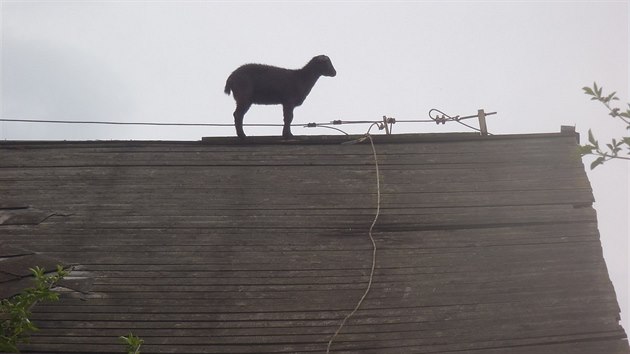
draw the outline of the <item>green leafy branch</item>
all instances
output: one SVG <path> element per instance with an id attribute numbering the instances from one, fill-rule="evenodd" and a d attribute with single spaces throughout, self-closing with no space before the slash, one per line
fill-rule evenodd
<path id="1" fill-rule="evenodd" d="M 127 337 L 123 336 L 119 337 L 127 346 L 127 354 L 140 354 L 140 348 L 144 341 L 138 337 L 133 335 L 131 332 Z"/>
<path id="2" fill-rule="evenodd" d="M 579 150 L 582 156 L 589 155 L 593 155 L 597 158 L 590 164 L 592 169 L 612 159 L 617 159 L 630 160 L 630 157 L 620 156 L 625 149 L 630 156 L 630 136 L 626 136 L 619 139 L 614 139 L 609 143 L 605 144 L 606 149 L 600 146 L 599 142 L 595 137 L 589 128 L 588 137 L 588 143 L 579 147 Z M 622 112 L 620 107 L 612 107 L 611 102 L 619 100 L 615 92 L 605 95 L 602 87 L 598 87 L 596 83 L 593 83 L 593 87 L 582 87 L 585 94 L 591 96 L 591 100 L 595 100 L 601 102 L 608 110 L 611 117 L 620 119 L 627 126 L 626 129 L 630 131 L 630 104 L 628 104 L 628 109 Z"/>
<path id="3" fill-rule="evenodd" d="M 40 267 L 30 268 L 35 278 L 35 285 L 22 291 L 20 294 L 8 299 L 4 299 L 0 301 L 0 319 L 2 320 L 0 338 L 0 352 L 6 352 L 19 353 L 18 344 L 27 342 L 29 337 L 29 332 L 37 331 L 38 327 L 30 320 L 32 314 L 31 310 L 38 302 L 45 301 L 55 301 L 59 300 L 59 294 L 52 290 L 62 278 L 66 276 L 68 272 L 58 265 L 55 273 L 46 275 L 44 269 Z"/>
<path id="4" fill-rule="evenodd" d="M 40 329 L 30 320 L 32 314 L 31 310 L 36 304 L 42 301 L 59 301 L 59 294 L 53 290 L 62 279 L 69 274 L 64 268 L 58 264 L 56 272 L 46 275 L 45 269 L 40 267 L 35 267 L 30 269 L 35 278 L 35 285 L 8 299 L 2 299 L 0 302 L 0 320 L 2 321 L 0 325 L 0 352 L 15 353 L 20 353 L 18 345 L 24 343 L 28 342 L 30 332 L 34 332 Z M 145 341 L 130 333 L 128 336 L 123 336 L 119 337 L 127 347 L 126 349 L 128 354 L 140 354 L 140 347 Z"/>

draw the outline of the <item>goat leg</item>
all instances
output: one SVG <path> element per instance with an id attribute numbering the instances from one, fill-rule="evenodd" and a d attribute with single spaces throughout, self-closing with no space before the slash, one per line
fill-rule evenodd
<path id="1" fill-rule="evenodd" d="M 284 124 L 282 136 L 286 138 L 289 138 L 293 136 L 291 132 L 291 123 L 293 119 L 293 114 L 294 106 L 290 105 L 283 105 Z"/>
<path id="2" fill-rule="evenodd" d="M 246 113 L 251 105 L 238 105 L 238 103 L 236 109 L 234 112 L 233 117 L 234 115 L 235 126 L 237 134 L 240 139 L 244 139 L 246 136 L 243 130 L 243 121 L 245 113 Z"/>

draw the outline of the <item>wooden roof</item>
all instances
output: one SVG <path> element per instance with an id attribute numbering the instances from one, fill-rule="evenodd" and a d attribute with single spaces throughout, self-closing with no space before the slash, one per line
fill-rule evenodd
<path id="1" fill-rule="evenodd" d="M 371 264 L 372 248 L 367 232 L 376 212 L 375 164 L 369 143 L 339 144 L 354 137 L 303 137 L 287 143 L 279 138 L 249 138 L 247 145 L 226 137 L 193 142 L 0 142 L 0 206 L 4 216 L 0 225 L 0 240 L 6 249 L 23 250 L 75 266 L 73 273 L 91 279 L 89 290 L 64 292 L 60 302 L 40 304 L 35 309 L 34 320 L 42 328 L 24 348 L 33 353 L 124 352 L 117 337 L 132 332 L 145 340 L 142 353 L 266 353 L 325 352 L 328 340 L 365 291 Z M 602 254 L 591 188 L 576 148 L 575 133 L 483 137 L 465 134 L 375 136 L 382 195 L 381 212 L 374 234 L 378 249 L 373 287 L 358 312 L 350 319 L 332 345 L 332 352 L 357 353 L 629 353 L 626 335 L 618 323 L 619 309 Z M 10 217 L 17 211 L 33 210 L 41 219 Z M 4 276 L 5 284 L 16 279 Z"/>

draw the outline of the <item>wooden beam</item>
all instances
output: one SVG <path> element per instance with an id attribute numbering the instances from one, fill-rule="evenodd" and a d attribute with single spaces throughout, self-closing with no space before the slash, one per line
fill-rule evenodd
<path id="1" fill-rule="evenodd" d="M 481 134 L 485 136 L 488 135 L 487 126 L 485 118 L 486 118 L 486 114 L 484 110 L 483 109 L 479 109 L 478 111 L 478 115 L 479 123 Z"/>

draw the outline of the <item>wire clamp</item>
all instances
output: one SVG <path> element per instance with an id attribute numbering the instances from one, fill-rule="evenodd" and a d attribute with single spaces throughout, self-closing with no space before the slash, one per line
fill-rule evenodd
<path id="1" fill-rule="evenodd" d="M 491 135 L 487 130 L 486 120 L 485 119 L 487 116 L 496 114 L 498 112 L 490 112 L 486 113 L 483 109 L 480 109 L 476 115 L 471 115 L 462 117 L 458 115 L 456 116 L 451 116 L 437 109 L 434 108 L 429 111 L 429 117 L 437 124 L 444 124 L 450 121 L 454 121 L 467 127 L 480 132 L 483 135 Z M 479 120 L 479 124 L 480 128 L 475 128 L 460 121 L 471 118 L 476 118 Z"/>

